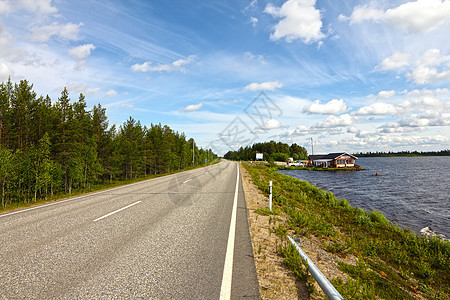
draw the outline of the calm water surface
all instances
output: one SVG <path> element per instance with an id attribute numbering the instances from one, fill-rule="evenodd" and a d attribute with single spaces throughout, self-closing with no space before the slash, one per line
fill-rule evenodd
<path id="1" fill-rule="evenodd" d="M 345 172 L 324 172 L 300 170 L 280 171 L 282 173 L 309 182 L 322 189 L 333 192 L 337 198 L 346 198 L 353 207 L 358 206 L 367 210 L 374 209 L 382 212 L 385 216 L 396 224 L 404 228 L 409 228 L 417 232 L 428 225 L 435 231 L 450 238 L 450 157 L 389 157 L 385 158 L 375 157 L 373 158 L 359 158 L 356 163 L 365 168 L 365 171 Z M 382 176 L 373 176 L 378 172 Z"/>

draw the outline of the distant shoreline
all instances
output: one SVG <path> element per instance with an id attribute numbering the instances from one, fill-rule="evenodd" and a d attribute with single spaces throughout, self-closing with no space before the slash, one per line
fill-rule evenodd
<path id="1" fill-rule="evenodd" d="M 442 150 L 437 152 L 433 151 L 427 152 L 420 152 L 416 151 L 410 152 L 411 151 L 393 152 L 377 152 L 371 153 L 373 152 L 363 153 L 355 153 L 354 155 L 358 157 L 417 157 L 438 156 L 450 156 L 450 150 Z"/>

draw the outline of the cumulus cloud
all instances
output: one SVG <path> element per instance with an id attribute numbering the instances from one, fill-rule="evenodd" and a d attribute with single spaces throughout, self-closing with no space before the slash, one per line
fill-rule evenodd
<path id="1" fill-rule="evenodd" d="M 271 119 L 267 121 L 264 127 L 266 129 L 276 129 L 280 128 L 281 125 L 279 121 L 275 119 Z"/>
<path id="2" fill-rule="evenodd" d="M 313 103 L 303 108 L 303 112 L 309 113 L 312 114 L 339 114 L 343 113 L 347 111 L 347 107 L 343 99 L 333 99 L 328 102 L 324 104 L 320 104 L 320 100 L 317 100 Z"/>
<path id="3" fill-rule="evenodd" d="M 446 56 L 442 56 L 439 49 L 430 49 L 423 54 L 416 62 L 415 66 L 410 73 L 407 74 L 408 77 L 416 83 L 420 84 L 424 84 L 431 83 L 442 80 L 450 80 L 450 55 Z"/>
<path id="4" fill-rule="evenodd" d="M 83 26 L 83 23 L 76 24 L 74 23 L 61 24 L 54 22 L 50 24 L 37 27 L 33 27 L 31 30 L 31 34 L 27 36 L 31 41 L 36 42 L 45 42 L 49 41 L 52 37 L 56 37 L 57 39 L 64 40 L 79 40 L 79 35 L 78 37 L 80 27 Z"/>
<path id="5" fill-rule="evenodd" d="M 446 23 L 450 22 L 450 1 L 446 0 L 419 0 L 417 1 L 409 2 L 390 9 L 385 10 L 379 9 L 373 6 L 364 5 L 355 7 L 350 18 L 350 24 L 359 23 L 366 21 L 383 22 L 398 30 L 413 33 L 426 33 L 431 31 Z"/>
<path id="6" fill-rule="evenodd" d="M 96 47 L 92 44 L 85 44 L 73 48 L 69 50 L 69 53 L 74 59 L 79 60 L 83 60 L 87 58 L 91 53 L 91 51 L 95 49 Z"/>
<path id="7" fill-rule="evenodd" d="M 441 55 L 440 50 L 435 48 L 428 50 L 420 57 L 413 62 L 411 62 L 411 55 L 407 53 L 403 53 L 397 52 L 383 60 L 375 69 L 383 71 L 408 68 L 410 70 L 407 74 L 408 78 L 418 84 L 426 84 L 444 80 L 450 80 L 450 55 Z"/>
<path id="8" fill-rule="evenodd" d="M 196 104 L 192 104 L 187 106 L 182 110 L 185 112 L 191 112 L 196 111 L 202 108 L 203 107 L 203 103 L 200 103 Z"/>
<path id="9" fill-rule="evenodd" d="M 348 114 L 342 114 L 344 115 L 336 116 L 329 116 L 328 118 L 313 125 L 311 128 L 327 128 L 344 127 L 353 125 L 353 118 Z"/>
<path id="10" fill-rule="evenodd" d="M 372 104 L 368 106 L 361 107 L 358 111 L 355 112 L 356 115 L 385 115 L 396 114 L 397 110 L 395 106 L 391 104 L 381 102 L 377 102 Z"/>
<path id="11" fill-rule="evenodd" d="M 271 81 L 273 82 L 254 83 L 252 83 L 248 85 L 244 88 L 244 91 L 259 91 L 268 90 L 273 91 L 277 88 L 281 88 L 283 85 L 283 84 L 277 81 Z"/>
<path id="12" fill-rule="evenodd" d="M 422 97 L 426 96 L 435 97 L 440 94 L 449 94 L 450 92 L 450 90 L 446 88 L 438 88 L 433 90 L 427 89 L 415 89 L 408 92 L 407 90 L 404 91 L 405 97 Z"/>
<path id="13" fill-rule="evenodd" d="M 96 47 L 92 44 L 85 44 L 73 48 L 68 51 L 71 56 L 77 61 L 77 66 L 75 68 L 80 69 L 84 67 L 86 63 L 86 59 Z"/>
<path id="14" fill-rule="evenodd" d="M 106 98 L 109 97 L 113 97 L 117 95 L 117 92 L 113 89 L 111 89 L 107 91 L 107 92 L 102 96 Z"/>
<path id="15" fill-rule="evenodd" d="M 8 77 L 12 75 L 13 73 L 9 67 L 5 64 L 4 63 L 0 63 L 0 81 L 2 81 L 8 79 Z"/>
<path id="16" fill-rule="evenodd" d="M 265 8 L 264 12 L 271 15 L 272 17 L 281 19 L 274 27 L 274 31 L 270 36 L 270 40 L 278 40 L 284 38 L 287 42 L 291 42 L 297 39 L 299 39 L 308 44 L 319 41 L 325 37 L 321 30 L 322 26 L 321 14 L 319 10 L 315 8 L 315 0 L 287 0 L 281 7 L 277 7 L 269 3 Z"/>
<path id="17" fill-rule="evenodd" d="M 135 64 L 131 66 L 131 70 L 134 72 L 146 72 L 153 71 L 164 72 L 162 71 L 168 72 L 179 71 L 184 73 L 186 70 L 185 66 L 190 64 L 195 61 L 195 57 L 194 55 L 190 55 L 185 59 L 180 59 L 173 62 L 169 64 L 160 64 L 154 65 L 153 66 L 151 62 L 146 62 L 142 64 Z"/>
<path id="18" fill-rule="evenodd" d="M 400 127 L 419 127 L 450 126 L 450 114 L 443 114 L 434 112 L 426 112 L 422 114 L 413 114 L 409 116 L 403 118 L 398 122 Z"/>
<path id="19" fill-rule="evenodd" d="M 380 65 L 375 68 L 383 71 L 397 69 L 401 69 L 401 68 L 409 66 L 410 62 L 411 56 L 409 53 L 401 52 L 395 52 L 393 55 L 386 58 L 382 61 Z"/>
<path id="20" fill-rule="evenodd" d="M 435 110 L 442 111 L 444 110 L 446 106 L 445 103 L 438 99 L 434 97 L 428 96 L 424 96 L 417 99 L 409 99 L 405 100 L 397 105 L 398 108 L 403 110 L 404 111 L 416 110 L 431 109 L 431 108 Z"/>
<path id="21" fill-rule="evenodd" d="M 380 91 L 377 96 L 378 99 L 381 99 L 386 100 L 394 96 L 397 93 L 393 90 L 389 90 L 391 91 Z"/>

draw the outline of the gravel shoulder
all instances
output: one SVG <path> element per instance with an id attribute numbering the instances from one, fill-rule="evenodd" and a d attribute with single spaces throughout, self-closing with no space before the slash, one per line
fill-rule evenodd
<path id="1" fill-rule="evenodd" d="M 241 173 L 248 213 L 248 218 L 259 285 L 261 298 L 266 299 L 326 299 L 317 283 L 314 280 L 315 292 L 311 294 L 308 291 L 306 282 L 302 281 L 291 271 L 284 265 L 284 257 L 277 251 L 283 241 L 272 230 L 277 224 L 286 222 L 287 217 L 282 213 L 276 216 L 270 216 L 260 215 L 254 211 L 258 208 L 263 208 L 268 206 L 268 200 L 251 181 L 251 177 L 245 168 L 240 166 Z M 302 237 L 301 242 L 299 244 L 302 249 L 314 263 L 329 280 L 336 277 L 341 278 L 345 283 L 347 280 L 347 275 L 341 272 L 337 267 L 337 262 L 342 261 L 351 264 L 356 264 L 356 257 L 350 257 L 343 258 L 327 252 L 323 249 L 323 245 L 326 241 L 321 240 L 311 235 L 308 237 Z"/>

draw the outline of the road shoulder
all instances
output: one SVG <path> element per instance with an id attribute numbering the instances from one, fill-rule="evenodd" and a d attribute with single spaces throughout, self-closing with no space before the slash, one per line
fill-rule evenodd
<path id="1" fill-rule="evenodd" d="M 281 240 L 272 232 L 270 221 L 270 216 L 261 215 L 256 213 L 255 209 L 267 206 L 267 199 L 261 193 L 256 186 L 252 185 L 250 176 L 245 168 L 240 165 L 240 169 L 242 176 L 242 181 L 248 213 L 248 219 L 253 248 L 253 252 L 259 284 L 260 293 L 261 299 L 310 299 L 305 284 L 295 277 L 294 273 L 286 268 L 284 264 L 284 258 L 278 253 L 277 248 Z"/>

